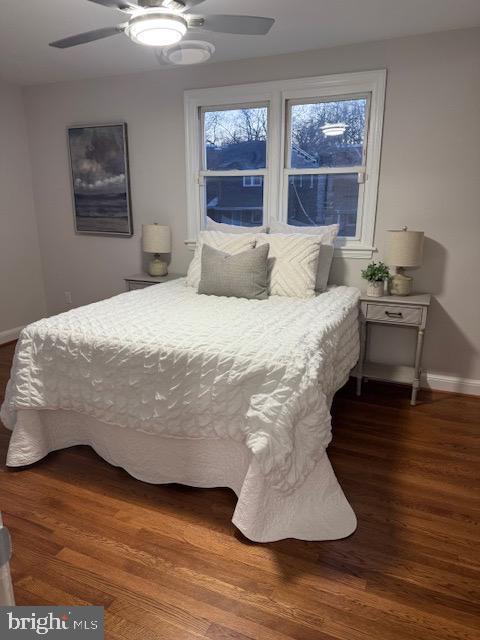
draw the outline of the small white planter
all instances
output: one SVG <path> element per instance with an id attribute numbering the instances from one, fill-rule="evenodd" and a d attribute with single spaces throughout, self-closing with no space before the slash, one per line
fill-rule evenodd
<path id="1" fill-rule="evenodd" d="M 368 282 L 367 289 L 367 295 L 373 297 L 380 297 L 384 295 L 384 281 L 376 281 L 372 282 Z"/>

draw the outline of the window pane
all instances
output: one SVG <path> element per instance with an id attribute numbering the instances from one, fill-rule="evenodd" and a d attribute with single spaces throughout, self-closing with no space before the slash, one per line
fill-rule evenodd
<path id="1" fill-rule="evenodd" d="M 319 102 L 308 104 L 292 104 L 291 109 L 291 150 L 290 167 L 295 168 L 340 167 L 362 165 L 367 103 L 366 98 L 326 102 Z"/>
<path id="2" fill-rule="evenodd" d="M 245 226 L 254 226 L 263 224 L 263 176 L 248 176 L 232 177 L 209 177 L 205 178 L 206 206 L 206 212 L 208 217 L 217 222 Z"/>
<path id="3" fill-rule="evenodd" d="M 288 224 L 303 226 L 326 225 L 340 223 L 339 236 L 355 236 L 358 204 L 358 196 L 359 188 L 357 174 L 303 175 L 289 176 L 288 211 Z"/>
<path id="4" fill-rule="evenodd" d="M 260 169 L 266 167 L 266 145 L 268 121 L 267 107 L 249 107 L 251 108 L 232 109 L 221 111 L 206 111 L 204 115 L 204 139 L 206 163 L 206 170 L 237 170 Z"/>

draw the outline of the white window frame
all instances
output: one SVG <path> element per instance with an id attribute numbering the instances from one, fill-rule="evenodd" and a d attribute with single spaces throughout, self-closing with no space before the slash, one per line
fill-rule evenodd
<path id="1" fill-rule="evenodd" d="M 356 233 L 354 237 L 343 237 L 338 239 L 337 247 L 348 240 L 351 245 L 356 241 L 361 241 L 364 233 L 363 224 L 365 182 L 368 132 L 370 119 L 370 93 L 362 94 L 344 94 L 340 95 L 290 99 L 286 100 L 285 107 L 286 112 L 285 121 L 285 146 L 283 188 L 283 211 L 288 215 L 289 178 L 293 176 L 299 178 L 301 187 L 302 181 L 302 176 L 333 175 L 357 174 L 359 187 L 358 199 Z M 300 104 L 309 104 L 317 102 L 324 102 L 354 99 L 366 98 L 366 111 L 365 134 L 362 152 L 362 164 L 357 166 L 300 168 L 291 168 L 291 162 L 292 143 L 291 136 L 291 107 Z"/>
<path id="2" fill-rule="evenodd" d="M 339 237 L 336 243 L 336 255 L 357 258 L 370 258 L 375 248 L 373 244 L 377 203 L 386 79 L 386 70 L 371 71 L 306 78 L 186 91 L 184 97 L 186 149 L 187 209 L 187 246 L 194 248 L 199 233 L 205 226 L 203 201 L 204 197 L 204 176 L 209 174 L 202 167 L 203 144 L 201 119 L 205 110 L 263 105 L 268 104 L 267 168 L 263 170 L 227 171 L 224 175 L 262 175 L 264 179 L 264 224 L 287 220 L 288 188 L 288 175 L 298 172 L 302 174 L 319 173 L 318 169 L 289 169 L 286 164 L 288 140 L 287 134 L 289 101 L 312 101 L 338 97 L 369 95 L 369 119 L 364 149 L 366 154 L 365 163 L 358 167 L 352 167 L 350 173 L 358 173 L 360 177 L 359 206 L 357 216 L 357 234 L 355 238 Z M 322 171 L 329 174 L 337 172 L 334 168 Z M 343 167 L 339 173 L 346 173 Z M 216 177 L 221 174 L 215 170 Z"/>

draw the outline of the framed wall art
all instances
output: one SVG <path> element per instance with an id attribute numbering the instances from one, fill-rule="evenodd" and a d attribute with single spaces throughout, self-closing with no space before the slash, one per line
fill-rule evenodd
<path id="1" fill-rule="evenodd" d="M 133 236 L 133 230 L 130 195 L 128 153 L 127 128 L 126 123 L 102 125 L 76 126 L 68 127 L 68 141 L 71 167 L 75 232 L 81 234 L 128 236 Z"/>

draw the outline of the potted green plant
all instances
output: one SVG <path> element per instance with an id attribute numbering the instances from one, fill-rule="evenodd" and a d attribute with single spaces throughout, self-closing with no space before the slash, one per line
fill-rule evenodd
<path id="1" fill-rule="evenodd" d="M 390 275 L 388 266 L 382 262 L 377 263 L 373 262 L 360 272 L 363 279 L 367 280 L 368 284 L 367 289 L 367 296 L 379 297 L 384 294 L 384 282 L 388 279 Z"/>

